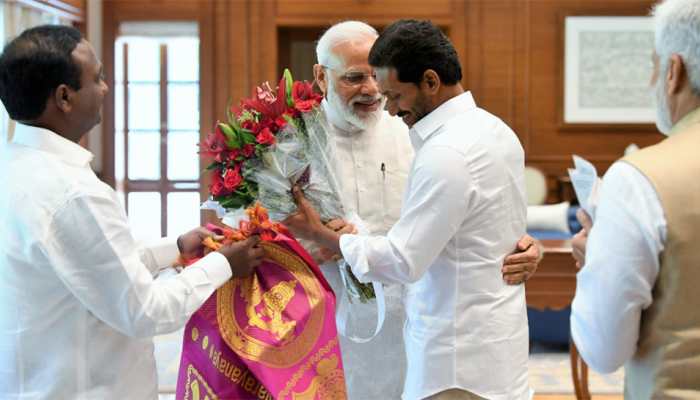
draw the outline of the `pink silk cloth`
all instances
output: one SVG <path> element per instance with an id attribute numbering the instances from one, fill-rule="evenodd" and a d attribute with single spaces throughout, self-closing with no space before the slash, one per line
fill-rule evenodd
<path id="1" fill-rule="evenodd" d="M 295 239 L 283 234 L 276 234 L 274 238 L 267 237 L 261 244 L 265 251 L 265 258 L 252 277 L 232 279 L 216 291 L 191 318 L 185 327 L 182 352 L 176 392 L 176 399 L 191 400 L 277 399 L 282 400 L 345 400 L 346 396 L 344 374 L 335 320 L 335 295 L 314 261 Z"/>

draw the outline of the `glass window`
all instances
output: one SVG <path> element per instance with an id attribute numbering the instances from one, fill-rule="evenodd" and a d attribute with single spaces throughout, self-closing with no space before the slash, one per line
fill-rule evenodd
<path id="1" fill-rule="evenodd" d="M 170 192 L 167 198 L 168 205 L 167 226 L 168 224 L 167 232 L 168 236 L 174 237 L 186 232 L 200 225 L 200 196 L 198 192 Z"/>
<path id="2" fill-rule="evenodd" d="M 160 179 L 160 131 L 130 131 L 128 139 L 128 178 L 132 180 L 156 180 Z"/>
<path id="3" fill-rule="evenodd" d="M 178 235 L 200 224 L 200 174 L 198 144 L 200 140 L 199 79 L 199 35 L 196 23 L 172 22 L 126 22 L 119 26 L 121 36 L 115 41 L 115 105 L 115 175 L 120 198 L 126 199 L 127 211 L 137 240 L 146 240 L 168 235 Z M 126 95 L 128 104 L 123 104 Z"/>
<path id="4" fill-rule="evenodd" d="M 198 180 L 200 172 L 198 152 L 199 132 L 193 131 L 172 131 L 168 133 L 168 179 L 173 180 Z"/>
<path id="5" fill-rule="evenodd" d="M 177 83 L 168 85 L 168 128 L 179 130 L 196 130 L 199 126 L 199 87 L 197 83 L 190 84 Z"/>
<path id="6" fill-rule="evenodd" d="M 129 129 L 159 130 L 161 125 L 160 117 L 160 88 L 158 83 L 128 83 L 128 105 L 129 109 L 128 118 Z"/>
<path id="7" fill-rule="evenodd" d="M 199 40 L 192 38 L 177 38 L 168 40 L 168 80 L 171 82 L 195 82 L 199 80 L 199 64 L 197 61 L 199 58 Z"/>
<path id="8" fill-rule="evenodd" d="M 132 192 L 128 194 L 128 215 L 132 233 L 137 242 L 145 242 L 154 240 L 161 237 L 161 193 L 155 192 Z"/>
<path id="9" fill-rule="evenodd" d="M 134 38 L 128 41 L 128 80 L 134 82 L 160 82 L 160 41 L 153 38 Z"/>

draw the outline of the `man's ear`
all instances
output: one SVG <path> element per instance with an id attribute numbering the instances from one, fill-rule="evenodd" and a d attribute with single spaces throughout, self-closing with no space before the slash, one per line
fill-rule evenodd
<path id="1" fill-rule="evenodd" d="M 328 84 L 327 80 L 329 77 L 326 72 L 325 68 L 319 64 L 315 64 L 313 68 L 314 78 L 317 85 L 325 97 L 327 93 L 328 88 Z"/>
<path id="2" fill-rule="evenodd" d="M 55 103 L 57 108 L 64 113 L 72 111 L 73 94 L 73 90 L 69 86 L 65 84 L 61 84 L 55 89 L 53 99 Z"/>
<path id="3" fill-rule="evenodd" d="M 439 75 L 433 69 L 427 69 L 423 74 L 423 78 L 421 84 L 428 95 L 429 94 L 433 95 L 438 92 L 441 86 L 441 81 Z"/>
<path id="4" fill-rule="evenodd" d="M 667 70 L 666 76 L 662 77 L 666 82 L 667 93 L 669 96 L 677 94 L 681 91 L 688 80 L 687 71 L 683 60 L 679 54 L 672 54 L 669 60 L 669 66 Z"/>

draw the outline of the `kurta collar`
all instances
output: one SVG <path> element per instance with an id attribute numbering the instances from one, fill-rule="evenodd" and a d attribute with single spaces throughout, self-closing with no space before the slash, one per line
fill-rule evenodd
<path id="1" fill-rule="evenodd" d="M 431 112 L 413 125 L 411 129 L 412 137 L 416 136 L 420 141 L 424 142 L 435 132 L 451 119 L 457 115 L 463 113 L 465 110 L 475 108 L 476 104 L 470 92 L 468 91 L 447 101 Z"/>
<path id="2" fill-rule="evenodd" d="M 46 129 L 17 123 L 12 140 L 12 143 L 18 144 L 52 154 L 56 156 L 66 163 L 82 167 L 89 165 L 93 158 L 93 154 L 78 144 L 68 140 L 56 133 Z"/>

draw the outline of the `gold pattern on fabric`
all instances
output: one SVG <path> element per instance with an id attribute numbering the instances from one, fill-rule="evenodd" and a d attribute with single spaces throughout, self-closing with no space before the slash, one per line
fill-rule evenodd
<path id="1" fill-rule="evenodd" d="M 196 368 L 190 364 L 187 369 L 187 378 L 184 397 L 183 400 L 219 400 L 218 396 L 213 391 Z"/>
<path id="2" fill-rule="evenodd" d="M 326 304 L 324 298 L 324 292 L 314 273 L 298 255 L 278 245 L 268 242 L 261 242 L 260 246 L 264 249 L 266 260 L 286 269 L 296 279 L 291 281 L 280 281 L 267 292 L 262 292 L 256 274 L 248 278 L 230 280 L 217 291 L 217 320 L 222 337 L 229 347 L 241 357 L 261 363 L 267 366 L 278 368 L 288 368 L 307 357 L 317 342 L 323 328 Z M 302 287 L 310 312 L 303 330 L 294 335 L 296 321 L 284 321 L 283 312 L 294 296 L 294 289 L 298 283 Z M 239 326 L 235 312 L 234 302 L 239 300 L 234 298 L 237 287 L 246 305 L 246 315 L 249 326 L 268 331 L 281 342 L 275 344 L 263 342 L 247 333 L 247 327 Z M 255 306 L 264 306 L 260 313 Z"/>
<path id="3" fill-rule="evenodd" d="M 284 388 L 277 397 L 277 399 L 288 399 L 292 390 L 307 372 L 314 365 L 320 364 L 320 362 L 334 347 L 338 345 L 338 340 L 337 337 L 330 341 L 304 363 L 304 365 L 296 371 L 292 377 L 287 383 Z M 336 397 L 321 397 L 321 399 L 343 400 L 347 400 L 345 381 L 342 371 L 338 369 L 339 373 L 340 373 L 339 380 L 333 380 L 332 388 L 334 388 L 333 392 Z M 327 371 L 327 369 L 322 368 L 323 371 Z M 335 378 L 335 376 L 331 376 L 331 378 Z"/>
<path id="4" fill-rule="evenodd" d="M 334 399 L 333 400 L 346 398 L 344 373 L 339 367 L 339 361 L 337 355 L 333 354 L 330 357 L 322 359 L 316 366 L 316 376 L 314 377 L 306 390 L 300 393 L 293 393 L 293 399 L 296 400 Z"/>
<path id="5" fill-rule="evenodd" d="M 297 283 L 295 280 L 280 282 L 266 292 L 261 292 L 259 280 L 257 275 L 253 275 L 249 278 L 241 280 L 241 288 L 240 295 L 246 302 L 246 313 L 249 325 L 269 332 L 274 335 L 276 339 L 284 343 L 293 339 L 293 331 L 296 325 L 296 320 L 283 320 L 283 313 L 289 303 L 295 294 L 294 289 Z M 257 307 L 263 302 L 262 315 L 257 311 Z M 263 316 L 268 317 L 266 321 Z"/>

